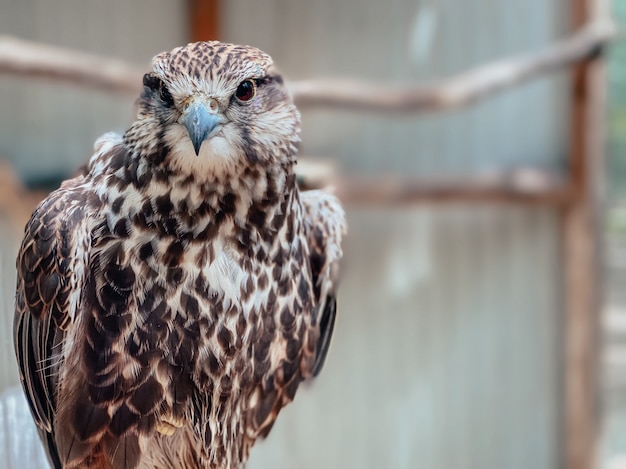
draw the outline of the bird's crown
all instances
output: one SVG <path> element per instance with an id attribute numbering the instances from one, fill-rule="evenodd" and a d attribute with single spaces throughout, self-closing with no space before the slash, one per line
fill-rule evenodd
<path id="1" fill-rule="evenodd" d="M 223 43 L 215 41 L 192 43 L 161 53 L 154 57 L 152 64 L 154 73 L 166 81 L 174 92 L 211 88 L 220 89 L 235 87 L 242 81 L 248 78 L 258 78 L 264 76 L 273 63 L 271 57 L 257 48 L 247 46 Z"/>

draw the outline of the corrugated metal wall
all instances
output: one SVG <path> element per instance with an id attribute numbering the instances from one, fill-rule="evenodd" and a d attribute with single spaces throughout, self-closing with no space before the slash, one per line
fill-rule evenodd
<path id="1" fill-rule="evenodd" d="M 12 336 L 13 310 L 13 305 L 15 297 L 15 263 L 16 253 L 19 245 L 18 241 L 19 231 L 10 225 L 10 221 L 0 214 L 0 236 L 2 240 L 0 247 L 0 350 L 0 393 L 5 387 L 19 383 L 17 372 L 17 364 L 15 359 Z"/>
<path id="2" fill-rule="evenodd" d="M 400 468 L 551 469 L 560 466 L 560 398 L 562 373 L 560 347 L 561 288 L 557 213 L 547 208 L 465 207 L 350 212 L 351 231 L 347 244 L 346 277 L 340 295 L 336 336 L 323 375 L 282 414 L 268 441 L 252 450 L 251 469 L 278 467 L 321 468 Z M 569 13 L 567 1 L 438 0 L 373 2 L 320 0 L 315 2 L 278 0 L 256 3 L 243 0 L 224 1 L 224 40 L 253 44 L 271 53 L 288 78 L 351 77 L 368 81 L 429 82 L 494 59 L 538 48 L 565 34 Z M 456 176 L 532 166 L 555 171 L 563 170 L 568 149 L 568 83 L 565 75 L 542 79 L 458 113 L 392 118 L 376 114 L 303 112 L 303 154 L 339 159 L 344 171 L 428 176 Z"/>
<path id="3" fill-rule="evenodd" d="M 561 378 L 559 346 L 560 288 L 557 214 L 548 209 L 461 207 L 350 212 L 351 233 L 346 243 L 347 259 L 334 342 L 324 372 L 282 415 L 267 441 L 253 450 L 250 468 L 402 468 L 551 469 L 559 466 L 559 397 Z M 373 1 L 351 0 L 270 0 L 261 2 L 230 0 L 222 2 L 224 40 L 253 44 L 271 53 L 288 78 L 343 77 L 402 82 L 433 80 L 498 57 L 539 47 L 564 34 L 568 13 L 566 0 Z M 303 153 L 337 158 L 346 171 L 389 172 L 418 175 L 459 175 L 532 165 L 559 170 L 567 153 L 568 87 L 563 76 L 536 82 L 456 114 L 390 119 L 382 116 L 304 112 Z M 95 137 L 108 129 L 123 129 L 132 116 L 131 103 L 108 95 L 0 77 L 0 101 L 12 113 L 0 112 L 0 154 L 12 161 L 23 175 L 33 178 L 66 171 L 88 155 Z M 0 32 L 146 61 L 157 51 L 185 42 L 185 3 L 151 0 L 128 2 L 1 0 Z M 4 273 L 3 305 L 11 315 L 13 247 L 5 244 Z M 15 380 L 11 341 L 3 337 L 2 350 L 11 382 Z M 9 328 L 10 316 L 1 323 Z"/>

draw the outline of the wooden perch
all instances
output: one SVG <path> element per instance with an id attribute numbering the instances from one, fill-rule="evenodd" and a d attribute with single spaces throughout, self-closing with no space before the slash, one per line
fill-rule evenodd
<path id="1" fill-rule="evenodd" d="M 582 28 L 568 38 L 553 44 L 538 52 L 527 54 L 490 63 L 430 85 L 420 85 L 405 87 L 386 85 L 372 85 L 354 81 L 306 81 L 290 83 L 290 88 L 299 107 L 317 107 L 371 111 L 386 111 L 407 113 L 425 111 L 441 111 L 459 108 L 534 78 L 539 77 L 592 57 L 600 51 L 615 35 L 615 28 L 609 20 L 597 20 Z"/>
<path id="2" fill-rule="evenodd" d="M 136 96 L 142 88 L 142 76 L 148 68 L 135 66 L 124 61 L 66 49 L 7 36 L 0 36 L 0 73 L 29 77 L 41 78 L 113 92 L 130 94 Z"/>
<path id="3" fill-rule="evenodd" d="M 434 181 L 405 178 L 341 178 L 337 180 L 335 194 L 348 206 L 374 206 L 393 207 L 420 204 L 461 203 L 482 203 L 562 206 L 570 203 L 574 195 L 573 188 L 566 183 L 547 183 L 537 187 L 530 187 L 518 183 L 506 173 L 486 180 L 479 176 L 460 179 Z"/>
<path id="4" fill-rule="evenodd" d="M 521 83 L 557 70 L 577 62 L 590 58 L 610 40 L 615 33 L 612 23 L 607 20 L 598 20 L 582 28 L 571 36 L 540 51 L 491 63 L 430 85 L 419 85 L 408 87 L 369 84 L 353 81 L 312 80 L 287 83 L 299 107 L 322 107 L 340 109 L 397 112 L 441 111 L 461 107 Z M 141 76 L 148 69 L 117 60 L 0 35 L 0 72 L 19 76 L 38 77 L 136 96 L 141 88 Z"/>
<path id="5" fill-rule="evenodd" d="M 574 187 L 562 177 L 540 170 L 528 168 L 496 173 L 469 175 L 459 178 L 410 178 L 391 175 L 370 177 L 355 175 L 346 176 L 339 173 L 334 163 L 324 160 L 302 158 L 296 169 L 300 186 L 306 189 L 326 188 L 332 191 L 348 206 L 400 206 L 421 203 L 435 203 L 478 202 L 499 203 L 563 205 L 571 202 L 574 195 Z"/>

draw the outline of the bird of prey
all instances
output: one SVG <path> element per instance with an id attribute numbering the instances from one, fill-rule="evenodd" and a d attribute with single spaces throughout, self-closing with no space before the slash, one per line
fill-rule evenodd
<path id="1" fill-rule="evenodd" d="M 294 170 L 299 134 L 299 115 L 271 58 L 256 48 L 214 42 L 199 42 L 156 55 L 151 71 L 144 76 L 136 120 L 122 136 L 107 133 L 96 142 L 95 151 L 84 171 L 61 185 L 38 206 L 27 225 L 17 261 L 18 274 L 14 328 L 15 347 L 23 386 L 50 460 L 55 468 L 241 468 L 256 438 L 267 436 L 281 408 L 293 399 L 300 382 L 317 374 L 324 363 L 335 321 L 335 294 L 346 217 L 336 197 L 323 191 L 298 191 Z"/>

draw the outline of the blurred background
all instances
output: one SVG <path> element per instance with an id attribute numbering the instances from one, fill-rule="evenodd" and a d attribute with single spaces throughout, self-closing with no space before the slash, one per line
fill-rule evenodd
<path id="1" fill-rule="evenodd" d="M 620 28 L 611 44 L 593 43 L 580 57 L 465 106 L 444 111 L 435 106 L 404 113 L 321 105 L 302 99 L 303 129 L 301 154 L 315 165 L 331 168 L 332 179 L 347 208 L 350 226 L 335 334 L 325 369 L 317 380 L 299 391 L 295 403 L 283 411 L 268 440 L 254 447 L 248 468 L 314 468 L 541 469 L 626 468 L 626 42 Z M 446 79 L 492 62 L 544 50 L 609 10 L 617 26 L 626 26 L 626 2 L 615 0 L 612 5 L 590 0 L 367 0 L 231 0 L 227 1 L 117 0 L 0 0 L 0 34 L 117 59 L 147 70 L 152 55 L 193 40 L 217 39 L 256 46 L 272 55 L 296 93 L 301 80 L 329 79 L 402 86 L 428 84 L 431 91 Z M 133 119 L 133 95 L 46 79 L 6 66 L 9 44 L 0 41 L 0 391 L 0 440 L 8 466 L 31 454 L 37 439 L 22 431 L 18 442 L 10 422 L 30 422 L 21 405 L 11 335 L 15 278 L 14 261 L 23 227 L 36 203 L 90 156 L 94 140 L 106 131 L 123 131 Z"/>

